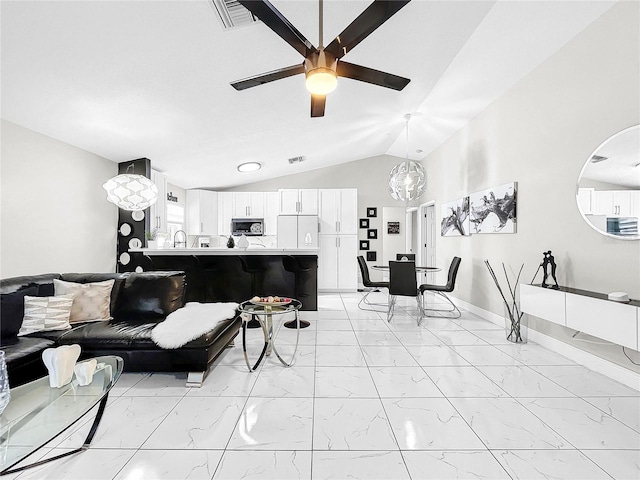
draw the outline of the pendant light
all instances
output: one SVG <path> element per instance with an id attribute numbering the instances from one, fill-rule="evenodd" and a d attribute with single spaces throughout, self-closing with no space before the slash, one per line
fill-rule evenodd
<path id="1" fill-rule="evenodd" d="M 419 163 L 409 159 L 409 122 L 411 118 L 411 114 L 406 114 L 404 117 L 406 121 L 406 141 L 407 147 L 406 160 L 393 167 L 389 175 L 389 192 L 393 199 L 409 202 L 418 198 L 426 191 L 426 173 L 423 166 Z"/>
<path id="2" fill-rule="evenodd" d="M 156 203 L 158 196 L 158 188 L 148 177 L 128 172 L 133 169 L 134 165 L 130 164 L 127 168 L 125 173 L 112 178 L 103 184 L 103 188 L 107 191 L 107 200 L 117 205 L 121 209 L 129 211 L 138 211 L 143 210 Z"/>

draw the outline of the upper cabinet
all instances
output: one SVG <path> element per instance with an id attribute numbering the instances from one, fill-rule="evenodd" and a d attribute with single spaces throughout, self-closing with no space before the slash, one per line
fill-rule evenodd
<path id="1" fill-rule="evenodd" d="M 635 217 L 640 216 L 640 191 L 636 190 L 611 190 L 607 191 L 601 190 L 595 190 L 595 209 L 594 214 L 613 216 L 631 216 Z"/>
<path id="2" fill-rule="evenodd" d="M 279 197 L 279 215 L 318 215 L 318 189 L 281 189 L 278 191 Z"/>
<path id="3" fill-rule="evenodd" d="M 189 235 L 218 235 L 218 204 L 217 206 L 218 193 L 206 190 L 186 190 L 186 233 Z"/>
<path id="4" fill-rule="evenodd" d="M 357 189 L 319 189 L 319 208 L 320 234 L 357 234 Z"/>
<path id="5" fill-rule="evenodd" d="M 264 218 L 265 211 L 264 208 L 264 192 L 233 192 L 233 218 Z"/>
<path id="6" fill-rule="evenodd" d="M 229 236 L 231 235 L 231 220 L 233 217 L 233 192 L 218 192 L 218 235 Z"/>
<path id="7" fill-rule="evenodd" d="M 277 219 L 279 211 L 279 197 L 278 192 L 264 192 L 264 223 L 265 235 L 269 236 L 273 235 L 277 235 Z"/>
<path id="8" fill-rule="evenodd" d="M 166 210 L 167 192 L 167 177 L 163 174 L 154 170 L 151 170 L 151 179 L 158 189 L 158 201 L 149 207 L 149 211 L 150 229 L 165 233 L 167 230 L 167 214 Z"/>

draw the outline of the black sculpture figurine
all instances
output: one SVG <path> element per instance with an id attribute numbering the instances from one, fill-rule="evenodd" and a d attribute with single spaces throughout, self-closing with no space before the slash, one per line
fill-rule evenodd
<path id="1" fill-rule="evenodd" d="M 543 253 L 544 257 L 542 264 L 544 275 L 543 280 L 541 286 L 544 288 L 560 289 L 556 277 L 556 269 L 557 267 L 553 256 L 551 250 L 548 251 Z M 550 285 L 546 283 L 549 275 L 548 270 L 547 271 L 548 266 L 551 266 L 551 275 L 555 284 L 556 285 Z"/>

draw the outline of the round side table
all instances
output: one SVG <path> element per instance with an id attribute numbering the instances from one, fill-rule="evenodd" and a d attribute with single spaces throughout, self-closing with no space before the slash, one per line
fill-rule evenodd
<path id="1" fill-rule="evenodd" d="M 243 350 L 245 361 L 249 370 L 252 371 L 256 370 L 265 357 L 270 355 L 273 351 L 282 364 L 288 367 L 293 365 L 298 346 L 301 323 L 299 316 L 299 311 L 302 306 L 301 302 L 295 299 L 291 299 L 291 302 L 286 304 L 272 304 L 254 303 L 250 300 L 243 302 L 239 305 L 238 310 L 247 315 L 241 315 L 242 321 L 242 330 Z M 273 315 L 283 315 L 288 313 L 294 313 L 295 317 L 293 321 L 297 326 L 296 343 L 290 361 L 286 361 L 277 350 L 273 336 Z M 246 344 L 246 331 L 248 327 L 249 320 L 246 318 L 255 318 L 259 321 L 263 331 L 264 339 L 264 345 L 260 354 L 255 364 L 252 367 L 247 353 Z"/>

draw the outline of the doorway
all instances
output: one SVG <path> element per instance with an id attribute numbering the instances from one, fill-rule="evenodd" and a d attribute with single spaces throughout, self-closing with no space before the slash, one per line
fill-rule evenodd
<path id="1" fill-rule="evenodd" d="M 419 206 L 419 226 L 420 236 L 419 240 L 420 244 L 419 252 L 420 264 L 427 266 L 437 266 L 436 255 L 436 239 L 438 228 L 435 212 L 435 201 L 431 201 Z M 422 273 L 424 283 L 435 284 L 435 272 Z"/>

